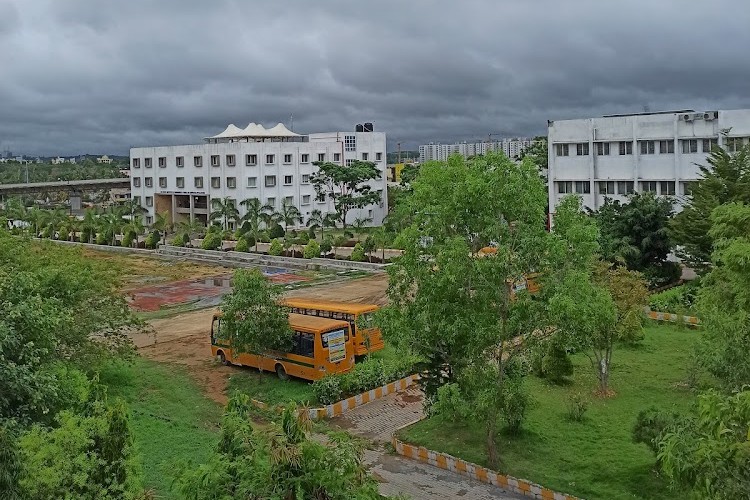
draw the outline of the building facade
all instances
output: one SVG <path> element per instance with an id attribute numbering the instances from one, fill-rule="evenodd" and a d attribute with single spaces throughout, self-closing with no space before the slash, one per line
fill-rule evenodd
<path id="1" fill-rule="evenodd" d="M 466 158 L 473 156 L 482 155 L 490 151 L 501 151 L 507 156 L 512 159 L 517 159 L 523 150 L 531 145 L 534 140 L 526 138 L 510 138 L 497 141 L 477 142 L 464 142 L 456 144 L 436 144 L 432 143 L 419 146 L 420 163 L 433 160 L 443 161 L 453 154 L 459 154 Z"/>
<path id="2" fill-rule="evenodd" d="M 706 165 L 706 157 L 714 146 L 719 145 L 732 153 L 750 141 L 750 110 L 704 111 L 685 110 L 681 111 L 607 116 L 596 118 L 549 121 L 548 126 L 549 156 L 548 178 L 550 211 L 554 213 L 554 208 L 563 197 L 571 193 L 579 194 L 588 208 L 595 210 L 603 205 L 606 197 L 626 202 L 628 194 L 649 191 L 661 196 L 672 196 L 677 210 L 690 193 L 691 183 L 700 178 L 700 165 Z"/>
<path id="3" fill-rule="evenodd" d="M 150 224 L 157 213 L 169 213 L 174 223 L 196 218 L 205 223 L 209 221 L 213 199 L 232 199 L 242 217 L 246 211 L 240 201 L 255 198 L 279 211 L 284 201 L 297 207 L 306 222 L 313 210 L 317 209 L 324 213 L 335 212 L 332 200 L 317 201 L 314 188 L 310 181 L 317 168 L 312 162 L 322 161 L 348 165 L 354 160 L 373 161 L 381 172 L 381 178 L 369 182 L 371 189 L 381 194 L 381 202 L 347 214 L 347 223 L 359 217 L 372 219 L 372 225 L 380 225 L 387 212 L 386 167 L 386 135 L 381 132 L 335 132 L 301 135 L 293 133 L 280 124 L 270 129 L 252 123 L 243 130 L 231 124 L 223 133 L 205 139 L 204 144 L 131 148 L 130 153 L 131 194 L 146 210 L 146 223 Z"/>

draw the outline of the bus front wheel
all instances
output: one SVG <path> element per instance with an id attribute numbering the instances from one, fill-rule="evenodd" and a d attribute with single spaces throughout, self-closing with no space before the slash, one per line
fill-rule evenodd
<path id="1" fill-rule="evenodd" d="M 283 366 L 281 364 L 277 364 L 276 367 L 276 373 L 279 379 L 282 380 L 286 380 L 288 379 L 288 375 L 285 370 Z"/>

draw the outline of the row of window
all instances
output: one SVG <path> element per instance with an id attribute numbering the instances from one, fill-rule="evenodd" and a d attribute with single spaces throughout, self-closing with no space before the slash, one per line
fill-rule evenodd
<path id="1" fill-rule="evenodd" d="M 603 195 L 628 195 L 634 193 L 634 181 L 597 181 L 598 194 Z M 640 192 L 651 192 L 662 195 L 675 195 L 675 181 L 640 181 Z M 591 190 L 591 183 L 588 181 L 556 181 L 558 194 L 568 194 L 572 193 L 583 194 L 590 194 Z M 687 181 L 685 184 L 685 194 L 690 194 L 690 185 Z"/>
<path id="2" fill-rule="evenodd" d="M 245 166 L 256 166 L 258 163 L 258 154 L 245 154 Z M 236 167 L 236 155 L 228 153 L 225 157 L 225 165 L 229 167 Z M 221 167 L 221 155 L 210 155 L 210 165 L 213 167 Z M 265 165 L 276 165 L 276 154 L 265 154 Z M 193 156 L 193 167 L 203 167 L 203 156 Z M 311 154 L 304 153 L 300 155 L 300 164 L 311 163 Z M 178 155 L 175 159 L 175 166 L 181 168 L 185 166 L 185 157 Z M 166 168 L 167 164 L 167 157 L 160 157 L 156 159 L 159 168 Z M 293 164 L 293 154 L 283 154 L 283 164 Z M 153 158 L 143 158 L 143 164 L 144 168 L 152 168 L 153 164 Z M 132 168 L 141 168 L 141 158 L 132 158 Z M 326 153 L 317 153 L 317 161 L 322 162 L 326 161 Z M 333 153 L 333 162 L 341 162 L 341 153 Z M 370 161 L 369 153 L 363 152 L 361 155 L 361 161 Z M 375 161 L 381 162 L 383 158 L 383 153 L 379 152 L 375 154 Z M 346 164 L 350 166 L 354 159 L 347 159 Z"/>
<path id="3" fill-rule="evenodd" d="M 275 187 L 277 183 L 275 175 L 266 175 L 264 179 L 266 187 Z M 236 177 L 226 177 L 226 186 L 229 188 L 237 188 L 237 181 Z M 211 188 L 221 188 L 221 177 L 211 177 Z M 158 177 L 158 184 L 159 188 L 168 188 L 168 177 Z M 203 188 L 204 182 L 204 177 L 194 177 L 194 188 Z M 177 188 L 185 188 L 185 177 L 176 177 L 175 181 Z M 283 185 L 292 185 L 294 180 L 292 175 L 283 175 Z M 256 187 L 257 177 L 247 177 L 247 187 L 252 188 Z M 154 177 L 144 177 L 144 184 L 148 189 L 153 187 Z M 134 188 L 141 187 L 141 177 L 132 177 L 132 183 Z M 310 174 L 303 174 L 301 177 L 301 184 L 305 185 L 310 183 Z"/>
<path id="4" fill-rule="evenodd" d="M 641 155 L 661 154 L 674 154 L 674 150 L 675 144 L 673 140 L 644 140 L 637 141 Z M 595 151 L 597 156 L 607 156 L 612 154 L 612 150 L 616 147 L 620 155 L 633 155 L 633 141 L 620 141 L 618 142 L 599 142 L 595 143 Z M 717 139 L 683 139 L 679 141 L 682 154 L 699 153 L 698 147 L 700 142 L 702 153 L 709 153 L 718 143 Z M 587 156 L 590 154 L 589 143 L 561 144 L 555 144 L 555 151 L 557 156 L 570 156 L 571 146 L 575 146 L 576 156 Z M 733 140 L 730 151 L 738 149 L 737 144 L 741 147 L 741 137 L 739 144 Z"/>

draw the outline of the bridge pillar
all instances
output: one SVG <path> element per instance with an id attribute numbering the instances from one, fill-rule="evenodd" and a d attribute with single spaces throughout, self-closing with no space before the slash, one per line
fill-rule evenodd
<path id="1" fill-rule="evenodd" d="M 77 215 L 82 213 L 82 197 L 81 193 L 77 192 L 71 192 L 69 196 L 70 208 L 70 212 Z"/>

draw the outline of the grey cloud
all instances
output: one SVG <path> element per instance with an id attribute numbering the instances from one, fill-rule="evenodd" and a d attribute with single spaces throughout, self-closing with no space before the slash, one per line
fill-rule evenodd
<path id="1" fill-rule="evenodd" d="M 287 0 L 278 2 L 227 0 L 212 1 L 182 0 L 99 2 L 92 0 L 0 0 L 0 148 L 30 154 L 125 153 L 130 146 L 188 143 L 217 132 L 230 122 L 243 126 L 252 120 L 270 125 L 293 118 L 295 131 L 349 130 L 354 124 L 369 121 L 388 133 L 390 146 L 414 147 L 421 142 L 479 139 L 492 134 L 533 135 L 545 133 L 547 120 L 651 109 L 750 107 L 746 84 L 750 75 L 750 13 L 745 0 L 716 0 L 710 4 L 677 0 L 610 2 L 587 0 L 542 0 L 386 1 L 372 2 Z"/>

